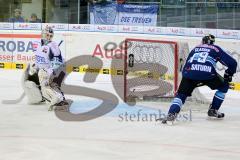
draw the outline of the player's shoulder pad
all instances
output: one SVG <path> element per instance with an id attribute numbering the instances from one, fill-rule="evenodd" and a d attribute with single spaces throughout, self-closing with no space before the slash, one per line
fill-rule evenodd
<path id="1" fill-rule="evenodd" d="M 219 52 L 223 52 L 227 53 L 227 52 L 223 50 L 220 46 L 214 44 L 213 46 L 219 50 Z"/>
<path id="2" fill-rule="evenodd" d="M 211 45 L 217 48 L 222 48 L 218 45 L 214 44 Z"/>
<path id="3" fill-rule="evenodd" d="M 53 45 L 58 45 L 57 42 L 53 41 L 52 40 L 50 44 Z"/>
<path id="4" fill-rule="evenodd" d="M 48 46 L 56 48 L 58 47 L 58 45 L 55 41 L 51 41 L 48 45 Z"/>

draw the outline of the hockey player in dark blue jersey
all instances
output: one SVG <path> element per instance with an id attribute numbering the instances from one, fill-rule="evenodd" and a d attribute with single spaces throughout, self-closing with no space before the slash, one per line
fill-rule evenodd
<path id="1" fill-rule="evenodd" d="M 167 117 L 162 120 L 162 123 L 166 123 L 168 121 L 174 121 L 176 118 L 182 107 L 185 102 L 186 98 L 192 94 L 193 90 L 197 87 L 205 85 L 209 87 L 213 90 L 217 90 L 214 96 L 211 104 L 208 111 L 208 116 L 213 117 L 220 118 L 224 118 L 224 113 L 221 113 L 218 111 L 222 103 L 229 88 L 229 84 L 232 80 L 232 76 L 236 73 L 237 63 L 235 59 L 233 58 L 217 45 L 214 45 L 215 39 L 214 35 L 209 35 L 202 38 L 202 44 L 195 47 L 190 53 L 187 59 L 182 72 L 182 79 L 176 95 L 169 109 Z M 216 63 L 219 62 L 228 68 L 225 71 L 224 78 L 216 72 Z"/>

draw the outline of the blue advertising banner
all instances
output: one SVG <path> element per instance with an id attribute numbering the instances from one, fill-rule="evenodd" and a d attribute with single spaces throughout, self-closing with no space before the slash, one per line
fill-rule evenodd
<path id="1" fill-rule="evenodd" d="M 90 7 L 90 18 L 91 24 L 95 24 L 114 25 L 112 24 L 121 25 L 125 25 L 152 26 L 156 26 L 157 22 L 157 16 L 159 8 L 159 6 L 157 5 L 138 5 L 126 4 L 122 4 L 108 3 L 110 4 L 100 5 L 94 5 Z"/>
<path id="2" fill-rule="evenodd" d="M 117 11 L 120 12 L 136 13 L 142 13 L 153 14 L 157 14 L 158 10 L 158 5 L 140 5 L 124 4 L 121 4 L 117 5 Z"/>
<path id="3" fill-rule="evenodd" d="M 152 26 L 156 26 L 157 22 L 158 5 L 137 5 L 124 4 L 120 5 L 117 5 L 118 19 L 118 23 L 116 24 L 123 25 L 135 25 Z"/>
<path id="4" fill-rule="evenodd" d="M 113 3 L 107 3 L 105 4 L 101 4 L 91 5 L 90 8 L 90 23 L 92 24 L 96 24 L 111 25 L 115 24 L 115 20 L 117 19 L 117 12 L 116 8 L 117 4 Z"/>

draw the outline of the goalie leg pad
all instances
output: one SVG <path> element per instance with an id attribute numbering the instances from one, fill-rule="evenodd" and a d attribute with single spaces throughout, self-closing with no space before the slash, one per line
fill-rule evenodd
<path id="1" fill-rule="evenodd" d="M 43 69 L 40 69 L 38 74 L 41 87 L 41 89 L 43 96 L 44 97 L 50 101 L 50 105 L 54 105 L 62 101 L 63 101 L 63 95 L 57 91 L 53 88 L 51 87 L 51 83 L 53 83 L 50 76 L 51 76 L 50 72 L 47 71 Z"/>
<path id="2" fill-rule="evenodd" d="M 42 93 L 45 98 L 49 100 L 50 100 L 50 105 L 54 105 L 62 101 L 63 101 L 63 97 L 62 94 L 61 94 L 57 92 L 49 86 L 43 86 L 42 89 Z"/>
<path id="3" fill-rule="evenodd" d="M 41 92 L 37 85 L 34 82 L 30 81 L 25 81 L 23 85 L 24 93 L 25 91 L 28 100 L 28 104 L 37 104 L 41 102 L 42 101 L 42 97 Z"/>
<path id="4" fill-rule="evenodd" d="M 51 74 L 46 70 L 42 69 L 40 69 L 38 73 L 39 81 L 39 82 L 41 86 L 41 87 L 46 86 L 48 86 L 51 82 L 50 83 L 50 78 Z"/>

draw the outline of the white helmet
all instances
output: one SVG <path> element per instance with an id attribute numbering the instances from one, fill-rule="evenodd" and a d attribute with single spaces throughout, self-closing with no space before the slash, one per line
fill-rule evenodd
<path id="1" fill-rule="evenodd" d="M 49 26 L 46 26 L 46 28 L 42 30 L 42 39 L 48 41 L 52 41 L 52 39 L 54 35 L 53 29 Z"/>

